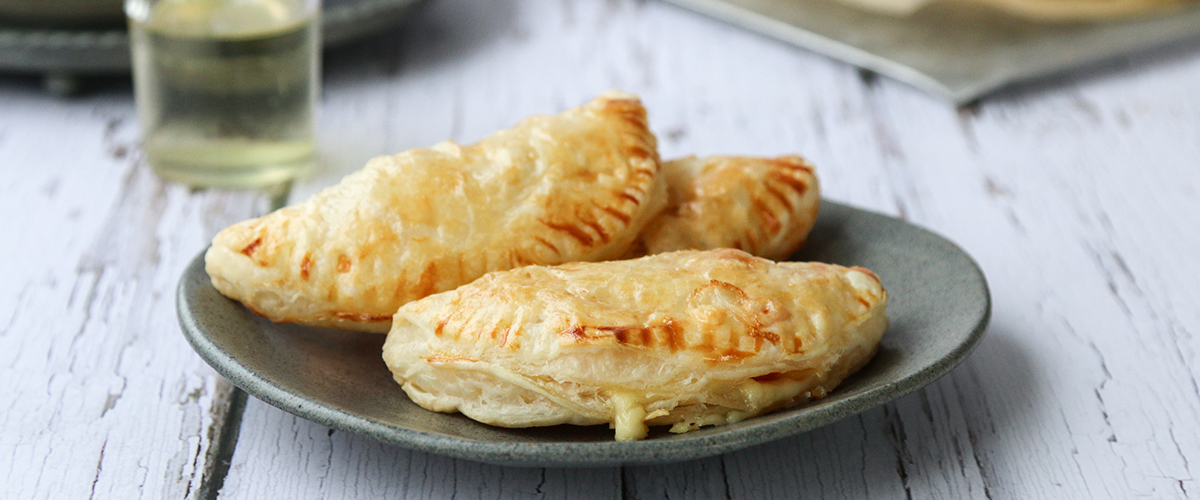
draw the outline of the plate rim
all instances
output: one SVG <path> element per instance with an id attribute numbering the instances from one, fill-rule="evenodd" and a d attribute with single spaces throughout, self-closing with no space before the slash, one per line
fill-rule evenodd
<path id="1" fill-rule="evenodd" d="M 984 274 L 976 261 L 954 242 L 934 232 L 910 222 L 849 205 L 822 199 L 822 210 L 831 205 L 847 209 L 859 216 L 876 217 L 907 225 L 958 252 L 968 262 L 982 294 L 983 308 L 977 321 L 961 342 L 944 355 L 905 377 L 869 388 L 844 399 L 823 399 L 775 414 L 778 418 L 760 424 L 725 428 L 718 432 L 678 437 L 666 441 L 644 440 L 629 442 L 500 442 L 476 440 L 388 425 L 296 394 L 258 375 L 247 365 L 218 346 L 201 328 L 195 312 L 188 307 L 190 295 L 200 277 L 195 275 L 197 267 L 208 287 L 212 286 L 204 269 L 204 250 L 189 263 L 179 281 L 176 292 L 176 309 L 181 330 L 191 346 L 206 363 L 240 389 L 264 402 L 300 417 L 340 430 L 362 435 L 388 444 L 440 455 L 507 466 L 542 467 L 597 467 L 658 464 L 697 459 L 730 452 L 802 433 L 875 408 L 913 393 L 947 374 L 964 361 L 979 344 L 990 321 L 992 306 L 991 293 Z M 574 460 L 546 460 L 545 456 L 565 456 L 565 451 L 575 451 Z"/>

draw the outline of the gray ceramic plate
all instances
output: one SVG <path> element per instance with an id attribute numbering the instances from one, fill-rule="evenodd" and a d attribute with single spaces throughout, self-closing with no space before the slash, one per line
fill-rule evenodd
<path id="1" fill-rule="evenodd" d="M 910 393 L 945 374 L 964 359 L 980 339 L 990 315 L 990 299 L 984 276 L 970 257 L 952 243 L 932 233 L 893 218 L 825 201 L 818 223 L 805 247 L 794 258 L 868 267 L 880 275 L 890 294 L 889 313 L 892 323 L 874 360 L 825 398 L 813 404 L 728 425 L 674 435 L 657 428 L 645 441 L 615 443 L 607 426 L 504 429 L 478 423 L 460 415 L 428 412 L 412 403 L 393 380 L 379 356 L 384 336 L 271 324 L 215 291 L 205 271 L 201 254 L 184 273 L 178 291 L 178 313 L 184 333 L 198 353 L 217 370 L 251 395 L 303 418 L 407 448 L 504 465 L 529 466 L 601 466 L 674 462 L 720 454 L 800 433 L 873 408 Z"/>

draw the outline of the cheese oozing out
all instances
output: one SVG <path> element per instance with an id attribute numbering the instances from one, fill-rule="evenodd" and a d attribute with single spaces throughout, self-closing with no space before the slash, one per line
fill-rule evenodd
<path id="1" fill-rule="evenodd" d="M 708 425 L 725 425 L 822 397 L 871 359 L 887 326 L 887 293 L 870 270 L 815 263 L 774 263 L 733 249 L 709 251 L 681 251 L 624 261 L 527 267 L 488 275 L 466 286 L 405 305 L 396 315 L 382 354 L 394 377 L 417 404 L 435 411 L 460 412 L 480 422 L 507 427 L 610 424 L 618 441 L 645 439 L 650 426 L 669 426 L 672 432 L 686 432 Z"/>

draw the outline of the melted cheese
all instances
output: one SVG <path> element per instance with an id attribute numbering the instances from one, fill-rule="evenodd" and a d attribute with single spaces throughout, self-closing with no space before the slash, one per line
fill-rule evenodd
<path id="1" fill-rule="evenodd" d="M 787 378 L 781 378 L 768 382 L 760 382 L 753 380 L 748 380 L 739 384 L 739 388 L 749 408 L 762 408 L 781 401 L 789 400 L 797 396 L 807 387 L 811 386 L 811 382 L 807 380 L 795 380 Z"/>
<path id="2" fill-rule="evenodd" d="M 611 391 L 610 396 L 610 403 L 614 413 L 615 441 L 631 441 L 643 439 L 648 433 L 648 427 L 645 423 L 647 413 L 644 406 L 640 403 L 639 398 L 629 391 Z"/>

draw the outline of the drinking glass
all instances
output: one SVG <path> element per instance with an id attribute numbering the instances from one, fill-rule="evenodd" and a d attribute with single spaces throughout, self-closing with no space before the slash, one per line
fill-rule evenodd
<path id="1" fill-rule="evenodd" d="M 125 0 L 125 10 L 129 20 L 137 111 L 147 158 L 156 173 L 166 179 L 201 186 L 244 187 L 267 186 L 287 181 L 312 165 L 314 158 L 314 116 L 319 90 L 320 0 Z"/>

